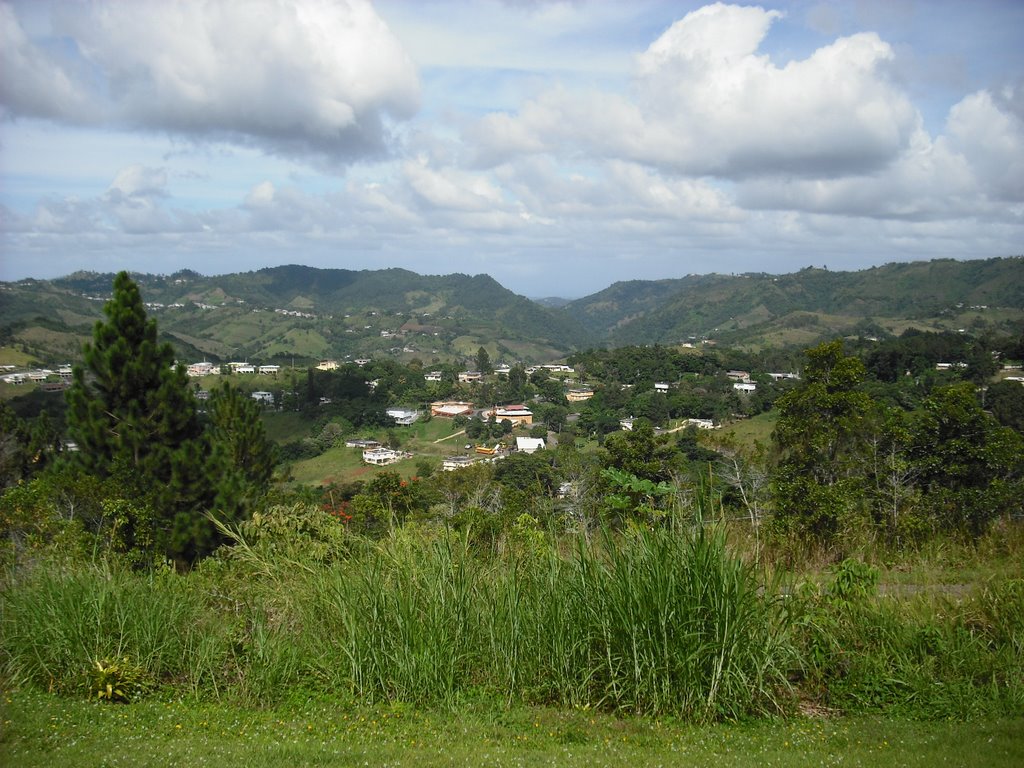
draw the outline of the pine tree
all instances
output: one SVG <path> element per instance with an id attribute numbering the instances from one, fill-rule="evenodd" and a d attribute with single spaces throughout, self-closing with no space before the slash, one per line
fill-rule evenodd
<path id="1" fill-rule="evenodd" d="M 273 443 L 267 439 L 256 403 L 225 382 L 220 389 L 213 391 L 208 404 L 208 423 L 205 430 L 209 445 L 207 468 L 216 491 L 212 509 L 221 520 L 235 522 L 249 515 L 253 506 L 269 487 L 276 461 L 276 452 Z"/>
<path id="2" fill-rule="evenodd" d="M 174 351 L 168 343 L 158 343 L 156 321 L 147 318 L 138 287 L 124 271 L 115 277 L 112 298 L 104 307 L 105 320 L 95 323 L 92 343 L 83 347 L 84 366 L 75 366 L 72 385 L 67 394 L 69 432 L 79 448 L 74 460 L 85 470 L 98 478 L 120 478 L 127 493 L 133 493 L 153 507 L 156 514 L 157 542 L 166 544 L 177 513 L 200 514 L 195 510 L 210 493 L 202 471 L 201 430 L 184 367 L 174 365 Z"/>
<path id="3" fill-rule="evenodd" d="M 172 455 L 182 444 L 198 436 L 200 428 L 184 368 L 174 366 L 174 353 L 169 344 L 158 344 L 156 322 L 147 318 L 138 288 L 125 271 L 115 277 L 113 297 L 103 308 L 108 320 L 96 322 L 93 333 L 93 343 L 83 346 L 84 368 L 76 365 L 72 387 L 68 391 L 68 420 L 71 433 L 80 448 L 79 459 L 87 469 L 101 476 L 110 476 L 119 462 L 153 481 L 168 482 L 172 475 Z"/>

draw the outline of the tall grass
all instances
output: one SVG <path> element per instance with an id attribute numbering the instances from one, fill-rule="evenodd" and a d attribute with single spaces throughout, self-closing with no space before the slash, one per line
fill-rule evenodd
<path id="1" fill-rule="evenodd" d="M 929 713 L 971 712 L 994 701 L 1005 711 L 1020 705 L 1024 589 L 1003 585 L 964 602 L 949 617 L 928 617 L 927 608 L 867 600 L 858 606 L 834 604 L 824 595 L 789 597 L 730 551 L 721 530 L 637 529 L 556 544 L 542 539 L 483 555 L 458 533 L 399 529 L 379 543 L 355 539 L 308 550 L 271 540 L 239 539 L 230 552 L 187 575 L 164 573 L 144 575 L 87 565 L 10 573 L 0 594 L 0 669 L 5 683 L 84 692 L 85 672 L 97 658 L 130 656 L 157 683 L 196 697 L 228 697 L 258 704 L 320 693 L 365 702 L 402 702 L 453 707 L 473 698 L 652 714 L 671 714 L 697 721 L 740 718 L 787 711 L 796 699 L 789 680 L 802 668 L 801 692 L 842 707 L 871 709 L 886 701 L 925 702 Z M 935 693 L 935 680 L 946 686 L 948 702 Z"/>
<path id="2" fill-rule="evenodd" d="M 0 602 L 0 670 L 11 685 L 29 683 L 64 692 L 82 689 L 87 672 L 97 660 L 130 658 L 156 681 L 178 679 L 200 688 L 212 669 L 221 667 L 225 648 L 207 610 L 185 582 L 171 573 L 159 572 L 143 576 L 101 566 L 85 565 L 73 568 L 36 567 L 5 583 Z"/>

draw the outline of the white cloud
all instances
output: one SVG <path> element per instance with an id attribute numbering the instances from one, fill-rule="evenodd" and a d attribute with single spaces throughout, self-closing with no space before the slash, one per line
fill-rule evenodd
<path id="1" fill-rule="evenodd" d="M 504 207 L 501 190 L 485 177 L 481 175 L 472 174 L 449 167 L 441 169 L 432 168 L 425 156 L 409 161 L 403 165 L 403 172 L 410 187 L 428 207 L 439 209 L 467 212 L 480 212 Z"/>
<path id="2" fill-rule="evenodd" d="M 164 168 L 151 168 L 138 164 L 134 164 L 119 171 L 110 186 L 108 193 L 116 193 L 120 196 L 161 196 L 165 194 L 165 188 L 167 184 L 167 175 Z"/>
<path id="3" fill-rule="evenodd" d="M 893 56 L 891 47 L 870 32 L 839 39 L 805 59 L 779 67 L 757 52 L 778 12 L 718 4 L 700 9 L 676 22 L 638 57 L 632 98 L 603 93 L 567 94 L 552 90 L 525 104 L 518 114 L 495 114 L 485 117 L 471 137 L 481 144 L 481 158 L 492 162 L 522 151 L 583 151 L 597 156 L 626 158 L 688 174 L 736 177 L 777 173 L 821 177 L 880 168 L 904 150 L 921 120 L 906 96 L 887 80 L 886 66 Z"/>
<path id="4" fill-rule="evenodd" d="M 949 113 L 946 133 L 933 140 L 922 130 L 916 131 L 905 150 L 888 165 L 874 173 L 842 175 L 832 179 L 756 178 L 738 184 L 737 203 L 752 208 L 801 211 L 872 218 L 938 222 L 956 218 L 1021 223 L 1024 197 L 1024 121 L 985 90 L 965 97 Z"/>
<path id="5" fill-rule="evenodd" d="M 380 15 L 363 0 L 99 0 L 85 4 L 63 0 L 0 2 L 0 251 L 0 274 L 10 277 L 115 265 L 139 269 L 231 271 L 299 260 L 313 265 L 490 273 L 527 294 L 596 291 L 616 279 L 669 277 L 690 272 L 793 269 L 813 262 L 846 269 L 895 259 L 1002 255 L 1019 251 L 1024 210 L 1024 87 L 1006 88 L 1003 75 L 956 86 L 947 79 L 940 97 L 906 63 L 965 49 L 921 44 L 923 10 L 897 26 L 864 26 L 848 8 L 781 1 L 768 9 L 717 4 L 676 18 L 697 5 L 646 0 L 617 3 L 381 0 Z M 929 13 L 928 23 L 969 34 L 976 14 L 953 6 L 960 23 Z M 1020 73 L 1020 53 L 993 50 L 994 73 Z M 425 69 L 423 92 L 406 51 Z M 962 68 L 980 71 L 978 59 L 964 59 Z"/>
<path id="6" fill-rule="evenodd" d="M 92 118 L 89 100 L 83 97 L 82 89 L 63 68 L 30 41 L 19 22 L 12 6 L 0 2 L 0 115 L 38 117 L 50 119 L 63 119 L 73 116 L 82 122 Z"/>
<path id="7" fill-rule="evenodd" d="M 1020 114 L 1000 105 L 989 92 L 981 91 L 970 95 L 952 108 L 947 123 L 947 132 L 951 145 L 962 153 L 974 169 L 985 192 L 998 200 L 1024 202 L 1024 122 Z M 1010 91 L 1011 104 L 1014 94 Z"/>
<path id="8" fill-rule="evenodd" d="M 54 22 L 55 33 L 75 41 L 83 70 L 90 68 L 96 84 L 87 99 L 73 86 L 63 64 L 29 42 L 10 7 L 0 5 L 0 24 L 6 68 L 3 103 L 13 115 L 33 115 L 80 123 L 99 119 L 110 125 L 168 132 L 192 138 L 256 145 L 276 153 L 295 156 L 314 155 L 329 163 L 382 154 L 389 140 L 387 119 L 406 119 L 418 110 L 419 84 L 415 69 L 398 41 L 366 0 L 306 0 L 300 3 L 274 0 L 191 0 L 187 2 L 102 0 L 86 5 L 60 6 Z"/>
<path id="9" fill-rule="evenodd" d="M 944 140 L 932 141 L 924 131 L 917 131 L 908 148 L 885 168 L 872 173 L 844 175 L 829 179 L 815 179 L 764 177 L 745 180 L 737 185 L 737 203 L 745 208 L 804 212 L 883 219 L 932 220 L 950 217 L 986 215 L 987 207 L 979 196 L 974 174 L 964 157 L 952 151 Z"/>

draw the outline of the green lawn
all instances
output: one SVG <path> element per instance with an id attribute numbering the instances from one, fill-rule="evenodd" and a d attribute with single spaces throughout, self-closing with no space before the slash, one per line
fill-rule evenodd
<path id="1" fill-rule="evenodd" d="M 766 445 L 770 443 L 771 435 L 777 421 L 778 413 L 775 409 L 748 419 L 742 419 L 725 425 L 720 432 L 724 435 L 731 435 L 741 444 L 752 444 L 756 441 Z"/>
<path id="2" fill-rule="evenodd" d="M 292 466 L 292 481 L 301 484 L 321 485 L 333 482 L 344 482 L 369 479 L 383 470 L 397 472 L 405 478 L 417 474 L 417 462 L 427 459 L 439 465 L 442 457 L 461 452 L 465 441 L 463 437 L 453 437 L 438 444 L 438 439 L 453 435 L 458 431 L 449 419 L 431 419 L 417 422 L 409 427 L 396 427 L 392 430 L 400 437 L 402 450 L 412 453 L 413 457 L 384 468 L 368 466 L 362 462 L 361 450 L 341 446 L 330 449 L 319 456 L 295 462 Z M 386 441 L 388 429 L 362 431 L 359 436 Z M 275 425 L 275 430 L 287 428 L 283 422 Z"/>
<path id="3" fill-rule="evenodd" d="M 31 355 L 11 346 L 0 346 L 0 365 L 13 365 L 26 367 L 37 364 L 39 362 Z"/>
<path id="4" fill-rule="evenodd" d="M 94 766 L 203 766 L 259 768 L 305 766 L 649 766 L 879 766 L 975 766 L 1015 768 L 1024 762 L 1024 718 L 985 722 L 918 722 L 878 718 L 795 718 L 791 720 L 701 727 L 660 720 L 537 708 L 497 709 L 468 705 L 456 712 L 420 711 L 401 706 L 356 709 L 335 701 L 310 701 L 273 709 L 249 709 L 220 704 L 149 700 L 131 705 L 109 705 L 28 692 L 7 692 L 1 709 L 0 764 L 24 768 Z"/>

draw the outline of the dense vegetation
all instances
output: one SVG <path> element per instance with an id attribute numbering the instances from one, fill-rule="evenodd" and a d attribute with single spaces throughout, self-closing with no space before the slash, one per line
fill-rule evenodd
<path id="1" fill-rule="evenodd" d="M 608 335 L 615 347 L 629 344 L 674 343 L 707 335 L 732 344 L 762 344 L 765 339 L 776 341 L 796 336 L 804 341 L 818 339 L 827 334 L 846 335 L 869 327 L 875 336 L 898 318 L 903 321 L 964 314 L 975 320 L 998 308 L 1020 308 L 1024 303 L 1024 283 L 1021 279 L 1022 258 L 959 262 L 951 260 L 886 265 L 848 274 L 810 267 L 793 274 L 693 275 L 677 280 L 620 282 L 601 292 L 569 303 L 562 311 L 581 320 L 593 332 Z"/>
<path id="2" fill-rule="evenodd" d="M 811 267 L 789 275 L 750 274 L 689 276 L 678 280 L 630 281 L 570 302 L 532 302 L 509 291 L 485 275 L 422 276 L 401 269 L 362 271 L 313 269 L 294 265 L 220 276 L 204 276 L 187 270 L 170 275 L 135 275 L 165 335 L 181 359 L 288 361 L 305 365 L 323 358 L 388 356 L 401 361 L 468 363 L 482 344 L 496 361 L 544 362 L 590 346 L 669 345 L 705 339 L 761 352 L 782 346 L 809 347 L 838 336 L 887 338 L 911 328 L 928 331 L 968 331 L 973 335 L 1010 333 L 1024 318 L 1020 257 L 961 262 L 946 260 L 884 266 L 849 274 Z M 59 280 L 0 283 L 0 345 L 16 346 L 54 364 L 76 358 L 109 291 L 112 275 L 81 272 Z"/>
<path id="3" fill-rule="evenodd" d="M 837 340 L 795 354 L 641 347 L 579 352 L 570 361 L 595 394 L 583 404 L 568 404 L 563 380 L 518 366 L 472 390 L 482 402 L 531 402 L 555 447 L 449 473 L 424 460 L 412 475 L 389 470 L 313 489 L 284 483 L 290 463 L 366 431 L 401 439 L 382 414 L 385 407 L 465 394 L 448 365 L 440 382 L 425 382 L 422 365 L 385 359 L 332 371 L 293 372 L 275 380 L 276 402 L 310 426 L 309 437 L 286 444 L 277 465 L 253 399 L 231 378 L 201 402 L 143 307 L 137 284 L 121 274 L 68 394 L 67 429 L 80 450 L 68 452 L 60 429 L 2 406 L 0 674 L 6 686 L 128 702 L 169 691 L 195 701 L 218 699 L 272 706 L 295 694 L 338 697 L 350 705 L 393 703 L 456 708 L 474 700 L 679 717 L 701 722 L 793 713 L 803 709 L 903 713 L 926 717 L 1019 716 L 1024 712 L 1024 584 L 1021 563 L 1024 468 L 1020 384 L 990 382 L 1000 360 L 1020 352 L 1021 338 L 911 333 L 849 349 Z M 962 554 L 964 563 L 987 563 L 991 578 L 880 596 L 878 565 L 911 562 L 935 546 Z M 655 429 L 691 418 L 736 419 L 758 414 L 776 419 L 771 444 L 745 444 L 710 431 Z M 513 433 L 512 425 L 474 419 L 463 426 L 483 441 Z M 727 371 L 750 372 L 758 393 L 738 395 Z M 800 371 L 800 379 L 771 380 L 772 371 Z M 490 353 L 481 345 L 474 362 L 487 371 Z M 936 355 L 951 367 L 936 372 Z"/>

